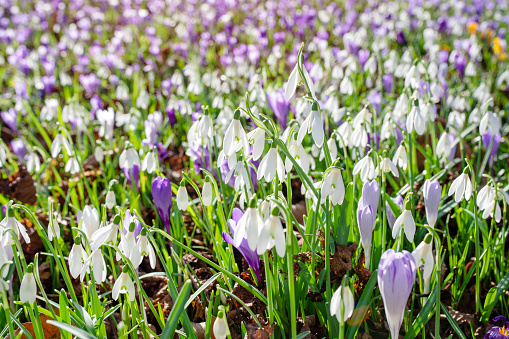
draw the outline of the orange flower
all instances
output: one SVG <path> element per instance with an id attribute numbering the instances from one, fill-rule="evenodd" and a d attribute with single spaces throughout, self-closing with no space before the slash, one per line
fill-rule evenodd
<path id="1" fill-rule="evenodd" d="M 472 22 L 468 24 L 467 27 L 470 34 L 470 35 L 474 35 L 477 31 L 478 27 L 478 23 L 476 22 Z"/>

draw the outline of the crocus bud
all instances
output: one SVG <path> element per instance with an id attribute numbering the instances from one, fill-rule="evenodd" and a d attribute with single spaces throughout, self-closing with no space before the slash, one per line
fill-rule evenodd
<path id="1" fill-rule="evenodd" d="M 153 182 L 151 187 L 152 195 L 155 204 L 158 210 L 160 217 L 164 224 L 168 233 L 170 232 L 171 209 L 173 200 L 172 199 L 172 194 L 171 183 L 169 179 L 165 177 L 157 177 Z"/>
<path id="2" fill-rule="evenodd" d="M 27 268 L 27 270 L 22 280 L 20 287 L 20 301 L 23 303 L 27 302 L 31 304 L 35 302 L 36 298 L 37 288 L 35 278 L 33 272 L 33 264 L 30 264 Z"/>
<path id="3" fill-rule="evenodd" d="M 212 202 L 213 193 L 212 190 L 212 186 L 210 182 L 210 179 L 207 177 L 203 186 L 202 191 L 202 196 L 203 202 L 205 206 L 210 206 Z"/>
<path id="4" fill-rule="evenodd" d="M 114 192 L 110 190 L 107 194 L 105 200 L 106 207 L 111 210 L 112 209 L 115 207 L 116 203 L 116 199 L 115 194 Z"/>
<path id="5" fill-rule="evenodd" d="M 406 305 L 414 284 L 416 275 L 416 265 L 413 257 L 408 251 L 396 252 L 392 249 L 388 249 L 381 257 L 378 268 L 378 283 L 384 304 L 385 311 L 392 338 L 398 338 L 399 331 L 402 323 Z"/>
<path id="6" fill-rule="evenodd" d="M 439 182 L 436 179 L 431 182 L 428 178 L 425 182 L 423 189 L 423 194 L 425 202 L 426 214 L 428 223 L 430 227 L 434 227 L 438 217 L 438 212 L 441 196 L 441 190 Z"/>
<path id="7" fill-rule="evenodd" d="M 369 267 L 370 263 L 370 256 L 372 236 L 374 227 L 375 219 L 372 209 L 369 205 L 364 205 L 359 203 L 357 214 L 357 220 L 360 233 L 361 237 L 361 242 L 364 249 L 365 255 L 365 259 L 366 267 L 370 268 Z"/>
<path id="8" fill-rule="evenodd" d="M 220 339 L 226 339 L 227 337 L 230 333 L 226 316 L 226 312 L 225 311 L 224 306 L 219 306 L 219 310 L 218 315 L 214 323 L 213 327 L 213 331 L 215 338 Z"/>
<path id="9" fill-rule="evenodd" d="M 188 206 L 188 195 L 187 190 L 185 186 L 185 182 L 183 181 L 182 181 L 178 190 L 177 195 L 177 207 L 182 211 L 186 210 Z"/>

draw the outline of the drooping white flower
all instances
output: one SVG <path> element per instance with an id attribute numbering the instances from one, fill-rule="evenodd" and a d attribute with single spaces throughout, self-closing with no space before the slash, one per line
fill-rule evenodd
<path id="1" fill-rule="evenodd" d="M 426 128 L 427 118 L 423 115 L 419 105 L 414 101 L 414 105 L 413 105 L 411 110 L 407 117 L 406 124 L 406 128 L 408 133 L 410 133 L 415 129 L 416 133 L 419 135 L 423 135 L 425 131 Z"/>
<path id="2" fill-rule="evenodd" d="M 334 166 L 330 171 L 328 171 L 323 181 L 321 189 L 323 197 L 330 197 L 332 205 L 341 205 L 343 202 L 345 194 L 345 188 L 340 169 Z"/>
<path id="3" fill-rule="evenodd" d="M 266 182 L 271 182 L 275 177 L 277 172 L 279 182 L 283 182 L 285 179 L 285 167 L 283 162 L 276 148 L 275 144 L 273 144 L 269 151 L 261 161 L 259 167 L 257 177 L 258 181 L 264 178 Z"/>
<path id="4" fill-rule="evenodd" d="M 81 228 L 87 237 L 87 239 L 91 239 L 91 238 L 94 233 L 99 227 L 100 220 L 98 211 L 95 207 L 87 205 L 83 210 L 81 221 Z"/>
<path id="5" fill-rule="evenodd" d="M 434 259 L 432 249 L 432 235 L 428 234 L 425 238 L 417 247 L 412 253 L 413 256 L 416 263 L 417 268 L 424 265 L 423 279 L 429 279 L 434 269 Z"/>
<path id="6" fill-rule="evenodd" d="M 60 228 L 58 222 L 57 222 L 55 217 L 53 217 L 51 223 L 49 223 L 48 228 L 48 238 L 51 242 L 54 238 L 58 239 L 60 236 Z"/>
<path id="7" fill-rule="evenodd" d="M 340 85 L 340 92 L 341 94 L 349 96 L 353 94 L 353 84 L 349 76 L 345 76 L 341 82 Z"/>
<path id="8" fill-rule="evenodd" d="M 94 156 L 97 161 L 97 162 L 101 163 L 104 159 L 104 151 L 100 145 L 97 145 L 94 151 Z"/>
<path id="9" fill-rule="evenodd" d="M 408 161 L 407 158 L 407 153 L 404 144 L 401 144 L 398 148 L 395 153 L 392 161 L 404 170 L 406 170 Z"/>
<path id="10" fill-rule="evenodd" d="M 465 171 L 469 168 L 467 167 L 462 174 L 455 179 L 451 185 L 449 189 L 448 196 L 452 196 L 454 194 L 455 201 L 459 203 L 462 200 L 464 195 L 466 201 L 469 201 L 472 195 L 472 184 L 469 175 Z"/>
<path id="11" fill-rule="evenodd" d="M 254 251 L 258 245 L 259 237 L 260 232 L 264 226 L 264 223 L 258 210 L 256 207 L 256 198 L 252 198 L 246 211 L 239 221 L 237 225 L 237 230 L 234 235 L 234 246 L 237 247 L 241 244 L 243 238 L 246 237 L 248 241 L 248 244 L 251 250 Z"/>
<path id="12" fill-rule="evenodd" d="M 333 161 L 337 158 L 338 152 L 338 151 L 335 138 L 333 137 L 331 137 L 327 142 L 327 144 L 329 151 L 332 162 Z M 325 148 L 322 148 L 320 153 L 319 160 L 320 161 L 322 161 L 325 157 Z"/>
<path id="13" fill-rule="evenodd" d="M 345 285 L 346 286 L 340 286 L 333 295 L 331 300 L 330 307 L 331 315 L 335 315 L 339 323 L 343 324 L 352 316 L 355 305 L 354 297 L 351 290 L 349 286 Z"/>
<path id="14" fill-rule="evenodd" d="M 262 128 L 257 128 L 247 134 L 247 137 L 249 142 L 253 147 L 252 154 L 254 162 L 255 161 L 259 159 L 263 153 L 265 144 L 265 132 Z"/>
<path id="15" fill-rule="evenodd" d="M 310 164 L 309 160 L 309 156 L 302 145 L 297 142 L 297 140 L 292 140 L 291 145 L 289 149 L 290 154 L 295 160 L 306 174 L 309 172 Z M 285 160 L 285 168 L 286 172 L 290 172 L 293 168 L 293 164 L 291 160 L 290 160 L 288 156 Z"/>
<path id="16" fill-rule="evenodd" d="M 122 152 L 119 158 L 119 164 L 120 168 L 127 168 L 132 169 L 134 165 L 140 166 L 140 158 L 138 152 L 132 146 L 128 145 L 126 149 Z"/>
<path id="17" fill-rule="evenodd" d="M 177 203 L 177 207 L 182 211 L 186 210 L 188 206 L 189 202 L 189 200 L 187 190 L 185 186 L 185 182 L 183 181 L 182 181 L 179 188 L 177 192 L 177 199 L 176 197 Z"/>
<path id="18" fill-rule="evenodd" d="M 141 109 L 146 110 L 148 107 L 150 101 L 150 97 L 146 90 L 143 89 L 139 94 L 136 101 L 136 106 Z"/>
<path id="19" fill-rule="evenodd" d="M 497 135 L 502 127 L 502 123 L 500 118 L 496 114 L 491 111 L 489 111 L 485 114 L 484 114 L 481 120 L 479 128 L 480 134 L 483 135 L 489 130 L 490 134 L 493 135 Z"/>
<path id="20" fill-rule="evenodd" d="M 123 268 L 122 272 L 117 279 L 113 287 L 112 292 L 112 297 L 114 300 L 118 300 L 119 294 L 123 294 L 127 293 L 130 301 L 135 301 L 135 288 L 133 282 L 130 277 L 128 271 L 128 267 L 126 264 Z"/>
<path id="21" fill-rule="evenodd" d="M 205 108 L 204 114 L 197 120 L 193 124 L 188 131 L 188 140 L 191 145 L 197 143 L 202 145 L 206 145 L 214 139 L 214 134 L 213 123 L 207 108 Z"/>
<path id="22" fill-rule="evenodd" d="M 15 218 L 14 211 L 11 207 L 7 211 L 7 215 L 0 223 L 0 234 L 2 241 L 0 242 L 4 245 L 11 245 L 15 243 L 15 241 L 12 236 L 13 231 L 17 238 L 21 235 L 26 243 L 30 243 L 30 238 L 28 234 L 24 225 Z"/>
<path id="23" fill-rule="evenodd" d="M 36 153 L 34 152 L 30 152 L 27 156 L 27 171 L 31 173 L 36 172 L 38 172 L 40 169 L 40 160 Z M 1 145 L 0 147 L 0 153 L 1 151 Z M 2 163 L 1 159 L 0 162 L 1 163 Z"/>
<path id="24" fill-rule="evenodd" d="M 116 199 L 114 191 L 111 190 L 110 189 L 106 195 L 105 202 L 106 207 L 111 210 L 112 209 L 115 207 L 116 203 Z"/>
<path id="25" fill-rule="evenodd" d="M 156 260 L 156 256 L 154 250 L 147 237 L 147 233 L 145 228 L 142 228 L 140 237 L 132 253 L 131 258 L 134 267 L 136 268 L 140 265 L 142 261 L 144 256 L 148 256 L 151 268 L 155 269 Z"/>
<path id="26" fill-rule="evenodd" d="M 210 206 L 212 202 L 213 194 L 212 186 L 208 178 L 207 176 L 202 189 L 202 199 L 205 206 Z"/>
<path id="27" fill-rule="evenodd" d="M 132 222 L 128 225 L 128 229 L 126 234 L 123 233 L 125 232 L 120 232 L 121 238 L 119 245 L 119 248 L 124 255 L 132 261 L 132 255 L 134 251 L 137 241 L 136 236 L 134 232 L 135 230 L 135 226 L 136 226 L 134 221 L 130 221 Z M 121 256 L 117 253 L 117 260 L 120 260 Z"/>
<path id="28" fill-rule="evenodd" d="M 360 178 L 362 182 L 364 182 L 368 180 L 372 180 L 378 176 L 377 170 L 375 167 L 373 160 L 370 155 L 369 152 L 367 155 L 358 162 L 356 163 L 352 172 L 354 176 L 360 173 Z"/>
<path id="29" fill-rule="evenodd" d="M 101 250 L 99 249 L 92 252 L 90 256 L 85 260 L 82 268 L 80 274 L 80 280 L 83 281 L 85 276 L 89 271 L 90 265 L 92 268 L 93 275 L 95 283 L 100 283 L 105 281 L 107 276 L 107 269 L 105 261 Z"/>
<path id="30" fill-rule="evenodd" d="M 63 147 L 69 155 L 71 154 L 71 150 L 72 150 L 71 146 L 67 138 L 60 132 L 59 132 L 55 138 L 52 144 L 51 149 L 51 157 L 56 158 L 60 152 L 62 148 Z"/>
<path id="31" fill-rule="evenodd" d="M 298 68 L 298 64 L 296 64 L 289 77 L 285 89 L 285 98 L 287 101 L 291 99 L 295 93 L 297 86 L 301 80 L 301 76 L 300 76 Z M 306 68 L 302 66 L 302 70 L 304 74 L 305 79 L 309 87 L 312 96 L 316 101 L 316 97 L 313 84 L 310 76 Z"/>
<path id="32" fill-rule="evenodd" d="M 234 153 L 243 150 L 244 157 L 247 157 L 249 153 L 250 149 L 248 140 L 247 135 L 240 121 L 240 111 L 241 110 L 237 109 L 234 114 L 234 118 L 231 122 L 225 133 L 223 141 L 223 149 L 225 156 L 230 156 Z"/>
<path id="33" fill-rule="evenodd" d="M 150 174 L 156 171 L 157 169 L 157 161 L 153 150 L 150 150 L 146 155 L 144 158 L 141 166 L 141 170 L 146 172 Z"/>
<path id="34" fill-rule="evenodd" d="M 28 303 L 32 304 L 36 301 L 37 288 L 36 281 L 33 272 L 33 266 L 31 263 L 27 268 L 27 270 L 24 276 L 20 285 L 20 301 L 23 303 Z"/>
<path id="35" fill-rule="evenodd" d="M 414 237 L 416 229 L 415 222 L 412 215 L 411 208 L 411 203 L 407 200 L 404 206 L 404 209 L 401 215 L 396 219 L 392 232 L 393 238 L 396 239 L 402 227 L 404 228 L 405 234 L 409 242 L 413 242 Z"/>
<path id="36" fill-rule="evenodd" d="M 66 163 L 64 170 L 72 175 L 78 173 L 80 170 L 79 164 L 75 156 L 71 156 Z"/>
<path id="37" fill-rule="evenodd" d="M 113 223 L 102 227 L 95 231 L 91 238 L 90 245 L 91 251 L 95 251 L 104 244 L 108 244 L 115 245 L 117 240 L 117 235 L 120 229 L 119 224 L 121 219 L 118 214 L 114 219 Z"/>
<path id="38" fill-rule="evenodd" d="M 307 134 L 311 133 L 315 143 L 318 148 L 322 147 L 324 140 L 324 130 L 322 120 L 316 103 L 317 102 L 313 103 L 311 112 L 302 124 L 299 130 L 297 138 L 297 142 L 301 145 L 304 138 Z"/>
<path id="39" fill-rule="evenodd" d="M 390 158 L 386 157 L 382 160 L 382 161 L 380 166 L 382 171 L 386 173 L 392 172 L 393 176 L 398 177 L 399 177 L 399 173 L 397 168 Z"/>
<path id="40" fill-rule="evenodd" d="M 230 333 L 227 320 L 226 313 L 226 312 L 223 305 L 219 306 L 219 310 L 218 315 L 214 322 L 213 329 L 213 333 L 216 339 L 226 339 Z"/>
<path id="41" fill-rule="evenodd" d="M 73 246 L 70 251 L 68 256 L 69 266 L 70 273 L 73 278 L 77 278 L 80 274 L 82 269 L 85 258 L 85 252 L 81 244 L 81 239 L 79 236 L 75 238 Z"/>
<path id="42" fill-rule="evenodd" d="M 115 112 L 112 107 L 107 108 L 109 109 L 103 110 L 98 110 L 96 115 L 98 120 L 101 125 L 99 131 L 99 136 L 107 140 L 112 140 L 115 126 Z"/>
<path id="43" fill-rule="evenodd" d="M 261 255 L 275 246 L 277 254 L 281 257 L 284 257 L 286 250 L 286 242 L 284 232 L 279 215 L 279 210 L 277 207 L 273 209 L 271 214 L 265 222 L 263 227 L 260 232 L 257 247 L 257 251 L 258 255 Z"/>

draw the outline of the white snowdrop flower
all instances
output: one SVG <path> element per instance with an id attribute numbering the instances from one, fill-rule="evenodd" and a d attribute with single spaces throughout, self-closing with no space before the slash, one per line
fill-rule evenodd
<path id="1" fill-rule="evenodd" d="M 398 98 L 393 112 L 394 118 L 403 118 L 406 114 L 408 111 L 408 103 L 409 101 L 407 96 L 404 92 Z"/>
<path id="2" fill-rule="evenodd" d="M 208 108 L 204 108 L 204 114 L 200 116 L 200 118 L 194 122 L 188 131 L 188 140 L 190 144 L 198 143 L 202 145 L 206 145 L 212 140 L 214 136 L 213 123 L 210 116 Z"/>
<path id="3" fill-rule="evenodd" d="M 33 264 L 30 264 L 27 268 L 27 270 L 23 277 L 22 281 L 20 285 L 20 299 L 21 303 L 28 303 L 32 304 L 36 301 L 37 288 L 36 281 L 33 272 Z"/>
<path id="4" fill-rule="evenodd" d="M 7 154 L 5 145 L 2 143 L 0 143 L 0 166 L 2 166 L 6 163 L 7 159 Z"/>
<path id="5" fill-rule="evenodd" d="M 54 119 L 54 118 L 58 116 L 59 104 L 58 100 L 54 98 L 50 98 L 45 101 L 45 106 L 41 109 L 40 113 L 40 117 L 42 121 L 43 120 L 49 121 Z"/>
<path id="6" fill-rule="evenodd" d="M 397 164 L 398 166 L 404 170 L 406 170 L 408 161 L 407 158 L 407 154 L 406 149 L 404 144 L 402 143 L 398 148 L 395 153 L 393 157 L 393 163 Z"/>
<path id="7" fill-rule="evenodd" d="M 80 274 L 80 280 L 83 281 L 86 274 L 89 272 L 90 266 L 92 267 L 93 276 L 96 283 L 100 283 L 105 281 L 107 276 L 107 269 L 105 261 L 101 250 L 99 249 L 92 252 L 90 256 L 85 260 L 82 268 Z"/>
<path id="8" fill-rule="evenodd" d="M 237 109 L 234 114 L 234 118 L 231 122 L 225 133 L 223 141 L 223 149 L 225 156 L 230 156 L 236 152 L 243 150 L 243 154 L 246 158 L 248 155 L 250 150 L 248 138 L 246 133 L 240 121 L 240 111 L 241 110 Z"/>
<path id="9" fill-rule="evenodd" d="M 101 227 L 92 235 L 90 243 L 90 247 L 91 251 L 95 251 L 101 246 L 105 244 L 111 245 L 115 245 L 117 241 L 117 236 L 120 228 L 119 226 L 121 219 L 120 215 L 116 215 L 114 219 L 113 223 L 106 226 Z"/>
<path id="10" fill-rule="evenodd" d="M 366 62 L 364 65 L 364 71 L 370 74 L 375 74 L 377 67 L 377 61 L 375 56 L 371 56 Z"/>
<path id="11" fill-rule="evenodd" d="M 257 250 L 258 255 L 263 255 L 267 251 L 271 249 L 275 246 L 276 248 L 276 252 L 280 257 L 284 257 L 286 250 L 286 242 L 283 227 L 279 215 L 279 210 L 276 206 L 272 211 L 270 215 L 265 222 L 263 227 L 260 232 L 258 239 Z"/>
<path id="12" fill-rule="evenodd" d="M 345 194 L 345 188 L 340 169 L 335 164 L 333 168 L 326 172 L 321 189 L 322 193 L 322 197 L 330 197 L 332 205 L 341 205 L 343 202 Z"/>
<path id="13" fill-rule="evenodd" d="M 227 320 L 226 313 L 224 306 L 220 305 L 218 315 L 214 322 L 213 329 L 213 333 L 216 339 L 226 339 L 230 333 Z"/>
<path id="14" fill-rule="evenodd" d="M 99 131 L 99 136 L 107 140 L 111 140 L 113 138 L 115 123 L 115 112 L 112 107 L 107 108 L 109 109 L 103 110 L 98 110 L 96 115 L 98 120 L 101 125 Z"/>
<path id="15" fill-rule="evenodd" d="M 156 260 L 156 256 L 154 250 L 147 237 L 147 232 L 145 228 L 142 228 L 140 237 L 132 253 L 131 258 L 132 263 L 135 268 L 139 267 L 142 261 L 144 256 L 148 256 L 151 268 L 155 270 Z"/>
<path id="16" fill-rule="evenodd" d="M 150 102 L 150 97 L 146 90 L 143 89 L 139 94 L 136 100 L 136 107 L 141 108 L 139 109 L 145 110 L 147 109 Z"/>
<path id="17" fill-rule="evenodd" d="M 140 158 L 138 153 L 135 149 L 135 148 L 129 145 L 127 145 L 126 149 L 122 152 L 119 158 L 119 165 L 123 170 L 123 168 L 127 168 L 131 169 L 135 165 L 140 166 Z"/>
<path id="18" fill-rule="evenodd" d="M 403 212 L 396 220 L 393 227 L 392 231 L 392 235 L 394 239 L 396 239 L 402 227 L 404 228 L 405 234 L 409 242 L 413 242 L 414 237 L 416 229 L 415 223 L 412 215 L 411 208 L 411 204 L 408 199 L 405 203 Z"/>
<path id="19" fill-rule="evenodd" d="M 496 114 L 491 111 L 490 111 L 483 115 L 483 116 L 480 123 L 479 130 L 481 135 L 483 135 L 489 130 L 490 134 L 493 135 L 497 135 L 499 132 L 502 126 L 502 124 L 501 120 Z"/>
<path id="20" fill-rule="evenodd" d="M 295 93 L 297 86 L 301 79 L 298 68 L 298 64 L 296 64 L 289 77 L 285 89 L 285 98 L 287 101 L 291 99 Z M 309 87 L 310 92 L 312 97 L 317 101 L 316 97 L 313 84 L 310 76 L 306 68 L 302 67 L 305 79 Z"/>
<path id="21" fill-rule="evenodd" d="M 283 162 L 280 156 L 274 142 L 269 151 L 261 161 L 259 167 L 257 177 L 258 181 L 264 178 L 266 182 L 271 182 L 275 177 L 277 172 L 279 182 L 283 182 L 285 179 L 285 167 Z"/>
<path id="22" fill-rule="evenodd" d="M 141 170 L 146 172 L 150 174 L 155 172 L 157 169 L 157 162 L 153 149 L 151 149 L 145 156 L 142 162 L 141 166 Z"/>
<path id="23" fill-rule="evenodd" d="M 344 123 L 339 126 L 337 130 L 338 134 L 338 136 L 339 146 L 342 148 L 348 146 L 351 135 L 353 131 L 352 126 L 350 121 L 345 121 Z"/>
<path id="24" fill-rule="evenodd" d="M 327 142 L 327 143 L 329 150 L 330 156 L 333 162 L 337 157 L 338 153 L 338 151 L 337 146 L 334 137 L 331 137 Z M 325 157 L 324 148 L 322 148 L 320 152 L 320 156 L 319 159 L 320 161 L 324 159 Z"/>
<path id="25" fill-rule="evenodd" d="M 466 119 L 465 114 L 454 110 L 455 111 L 450 112 L 448 116 L 448 119 L 447 126 L 452 126 L 457 130 L 461 130 L 463 127 Z"/>
<path id="26" fill-rule="evenodd" d="M 130 277 L 128 271 L 129 270 L 126 264 L 123 268 L 122 272 L 117 279 L 113 287 L 112 292 L 112 297 L 114 300 L 118 300 L 119 294 L 123 294 L 127 293 L 130 301 L 135 301 L 135 288 L 133 282 Z"/>
<path id="27" fill-rule="evenodd" d="M 249 203 L 249 206 L 244 214 L 239 221 L 237 225 L 237 229 L 234 235 L 234 243 L 235 247 L 240 246 L 243 238 L 247 238 L 249 247 L 252 251 L 256 250 L 258 244 L 260 232 L 264 226 L 264 223 L 259 211 L 256 207 L 256 198 L 252 197 Z"/>
<path id="28" fill-rule="evenodd" d="M 449 157 L 452 151 L 454 146 L 453 147 L 454 134 L 445 132 L 441 134 L 441 135 L 436 146 L 436 153 L 438 157 L 442 160 L 449 160 Z"/>
<path id="29" fill-rule="evenodd" d="M 110 189 L 106 195 L 105 202 L 106 207 L 111 210 L 112 209 L 115 207 L 116 203 L 116 199 L 114 191 L 111 190 Z"/>
<path id="30" fill-rule="evenodd" d="M 295 139 L 291 141 L 291 145 L 289 149 L 290 155 L 295 159 L 306 175 L 309 171 L 310 165 L 309 156 L 302 145 L 300 144 Z M 291 160 L 290 160 L 288 156 L 285 160 L 285 168 L 286 172 L 290 172 L 293 168 L 293 164 Z"/>
<path id="31" fill-rule="evenodd" d="M 477 197 L 476 203 L 480 210 L 484 210 L 491 202 L 491 201 L 495 199 L 495 190 L 492 186 L 488 184 L 483 187 L 483 188 L 479 190 Z"/>
<path id="32" fill-rule="evenodd" d="M 80 226 L 86 236 L 89 241 L 96 230 L 99 228 L 100 221 L 99 214 L 96 208 L 92 206 L 88 205 L 84 207 Z"/>
<path id="33" fill-rule="evenodd" d="M 324 130 L 322 121 L 320 113 L 318 111 L 318 106 L 316 102 L 313 102 L 311 112 L 302 124 L 299 130 L 297 138 L 297 142 L 301 145 L 304 138 L 307 134 L 311 133 L 315 143 L 317 147 L 322 147 L 324 140 L 325 135 L 324 134 Z"/>
<path id="34" fill-rule="evenodd" d="M 71 153 L 71 146 L 67 138 L 59 131 L 52 144 L 51 149 L 51 157 L 56 158 L 60 152 L 63 146 L 69 156 Z"/>
<path id="35" fill-rule="evenodd" d="M 434 258 L 432 250 L 432 235 L 428 234 L 420 244 L 416 248 L 412 253 L 416 264 L 417 268 L 424 266 L 423 275 L 423 279 L 427 279 L 430 278 L 434 268 Z"/>
<path id="36" fill-rule="evenodd" d="M 481 211 L 483 211 L 482 218 L 486 219 L 490 217 L 494 218 L 497 223 L 501 221 L 502 215 L 502 211 L 500 205 L 498 201 L 509 202 L 509 196 L 506 192 L 499 188 L 496 188 L 488 184 L 481 189 L 478 194 L 476 203 Z"/>
<path id="37" fill-rule="evenodd" d="M 124 82 L 120 81 L 116 89 L 115 94 L 116 99 L 121 101 L 125 101 L 129 100 L 129 89 L 127 85 Z"/>
<path id="38" fill-rule="evenodd" d="M 448 196 L 452 196 L 454 194 L 455 201 L 459 203 L 464 197 L 467 201 L 471 199 L 472 193 L 472 184 L 470 178 L 468 174 L 470 172 L 468 167 L 466 167 L 461 175 L 456 178 L 451 185 L 449 189 Z"/>
<path id="39" fill-rule="evenodd" d="M 202 199 L 205 206 L 209 206 L 212 204 L 213 192 L 212 186 L 208 177 L 206 177 L 202 190 Z"/>
<path id="40" fill-rule="evenodd" d="M 407 117 L 406 124 L 406 128 L 408 133 L 410 133 L 415 129 L 416 133 L 419 135 L 423 135 L 425 131 L 426 127 L 426 123 L 427 121 L 426 117 L 422 115 L 421 110 L 418 104 L 417 105 L 415 100 L 411 110 Z"/>
<path id="41" fill-rule="evenodd" d="M 40 169 L 40 160 L 36 153 L 34 152 L 30 152 L 27 156 L 27 169 L 29 173 L 38 172 Z M 0 163 L 3 163 L 2 159 L 1 161 L 0 159 Z M 0 152 L 2 151 L 0 145 Z M 5 155 L 5 150 L 4 153 Z"/>
<path id="42" fill-rule="evenodd" d="M 355 303 L 353 295 L 351 290 L 349 286 L 345 285 L 339 287 L 333 295 L 330 303 L 330 307 L 331 315 L 335 315 L 339 323 L 343 325 L 352 315 L 355 307 Z"/>
<path id="43" fill-rule="evenodd" d="M 345 76 L 341 82 L 340 85 L 340 93 L 344 95 L 350 96 L 352 95 L 354 90 L 353 88 L 353 84 L 349 76 Z"/>
<path id="44" fill-rule="evenodd" d="M 406 74 L 405 79 L 405 87 L 408 88 L 418 89 L 419 88 L 420 80 L 420 73 L 418 69 L 414 64 L 408 71 Z"/>
<path id="45" fill-rule="evenodd" d="M 29 237 L 25 227 L 22 223 L 17 220 L 14 214 L 14 210 L 10 207 L 7 211 L 7 215 L 0 223 L 0 234 L 2 241 L 0 242 L 4 245 L 12 245 L 16 243 L 12 236 L 12 232 L 7 231 L 12 230 L 18 239 L 20 235 L 21 235 L 26 243 L 30 243 L 30 237 Z"/>
<path id="46" fill-rule="evenodd" d="M 119 248 L 124 255 L 132 261 L 131 257 L 137 242 L 137 240 L 134 232 L 136 225 L 134 221 L 131 221 L 129 225 L 125 225 L 124 224 L 124 229 L 127 226 L 127 231 L 124 235 L 124 232 L 120 232 L 121 239 L 119 244 Z M 120 253 L 117 253 L 117 260 L 121 259 Z"/>
<path id="47" fill-rule="evenodd" d="M 60 227 L 54 216 L 51 223 L 49 223 L 48 228 L 48 238 L 51 242 L 54 238 L 57 239 L 60 237 Z"/>
<path id="48" fill-rule="evenodd" d="M 367 155 L 358 162 L 356 163 L 352 172 L 354 176 L 360 173 L 360 178 L 362 182 L 364 182 L 368 180 L 372 180 L 378 176 L 378 174 L 372 159 L 370 155 L 370 153 L 367 154 Z"/>
<path id="49" fill-rule="evenodd" d="M 101 146 L 99 145 L 97 145 L 94 151 L 94 156 L 97 162 L 101 163 L 104 159 L 104 152 Z"/>
<path id="50" fill-rule="evenodd" d="M 386 157 L 381 161 L 380 168 L 383 172 L 387 173 L 391 172 L 392 173 L 394 177 L 399 177 L 399 173 L 397 168 L 396 166 L 390 158 Z"/>
<path id="51" fill-rule="evenodd" d="M 74 243 L 72 247 L 68 257 L 70 274 L 75 279 L 80 275 L 83 265 L 85 258 L 85 252 L 81 244 L 81 239 L 78 235 L 74 241 Z"/>
<path id="52" fill-rule="evenodd" d="M 69 173 L 73 175 L 79 172 L 80 170 L 79 164 L 75 156 L 71 156 L 66 163 L 64 170 Z"/>
<path id="53" fill-rule="evenodd" d="M 259 159 L 263 153 L 265 144 L 265 132 L 262 128 L 257 128 L 247 134 L 247 137 L 249 142 L 253 147 L 252 154 L 254 162 L 255 161 Z"/>
<path id="54" fill-rule="evenodd" d="M 181 211 L 185 211 L 188 207 L 189 201 L 187 190 L 185 186 L 185 182 L 181 180 L 180 186 L 177 192 L 177 196 L 176 200 L 177 202 L 177 206 Z"/>

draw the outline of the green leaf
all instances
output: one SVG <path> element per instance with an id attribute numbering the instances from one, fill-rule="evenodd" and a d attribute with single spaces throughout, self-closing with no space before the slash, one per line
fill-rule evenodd
<path id="1" fill-rule="evenodd" d="M 193 293 L 187 302 L 186 301 L 185 308 L 186 308 L 190 305 L 195 298 L 204 290 L 213 282 L 220 276 L 220 273 L 216 273 L 203 284 L 201 285 L 195 293 Z"/>
<path id="2" fill-rule="evenodd" d="M 80 339 L 98 339 L 97 337 L 83 330 L 66 323 L 61 322 L 52 320 L 47 320 L 47 323 L 53 325 L 62 329 L 70 333 Z"/>
<path id="3" fill-rule="evenodd" d="M 443 311 L 452 328 L 453 328 L 458 336 L 463 339 L 467 339 L 467 338 L 463 332 L 461 330 L 455 320 L 454 320 L 449 312 L 445 306 L 442 302 L 440 302 L 442 311 Z"/>
<path id="4" fill-rule="evenodd" d="M 436 290 L 434 289 L 426 303 L 419 313 L 418 315 L 410 327 L 409 330 L 403 339 L 411 339 L 416 338 L 417 334 L 421 331 L 422 327 L 431 319 L 434 314 L 432 311 L 436 298 Z"/>
<path id="5" fill-rule="evenodd" d="M 355 314 L 359 315 L 355 318 L 358 320 L 363 319 L 366 311 L 368 310 L 370 303 L 371 305 L 372 300 L 370 300 L 372 294 L 374 290 L 377 279 L 377 269 L 372 274 L 366 285 L 354 311 L 354 315 Z M 349 326 L 345 337 L 348 339 L 352 339 L 356 337 L 357 332 L 362 322 L 354 320 L 354 324 L 351 326 Z M 354 319 L 351 318 L 350 321 Z"/>
<path id="6" fill-rule="evenodd" d="M 509 272 L 499 283 L 497 287 L 492 287 L 488 293 L 487 297 L 486 297 L 484 306 L 484 310 L 482 314 L 481 321 L 488 321 L 490 317 L 492 311 L 494 307 L 497 303 L 503 291 L 506 290 L 509 284 Z"/>
<path id="7" fill-rule="evenodd" d="M 190 294 L 191 288 L 191 281 L 187 280 L 184 284 L 175 302 L 162 333 L 160 337 L 162 339 L 166 339 L 173 338 L 180 316 L 184 312 L 186 304 L 185 303 L 188 299 Z"/>

